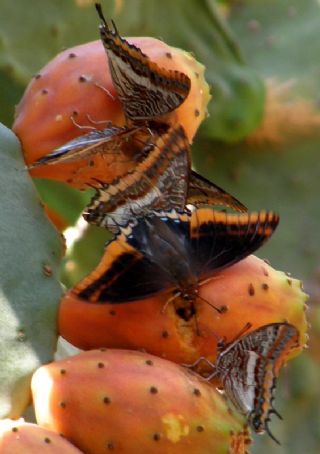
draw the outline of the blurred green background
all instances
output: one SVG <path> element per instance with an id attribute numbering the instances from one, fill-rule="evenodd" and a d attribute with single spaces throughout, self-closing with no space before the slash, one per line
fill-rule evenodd
<path id="1" fill-rule="evenodd" d="M 309 319 L 312 324 L 310 348 L 284 371 L 277 391 L 277 406 L 285 421 L 274 420 L 270 428 L 281 441 L 282 446 L 275 445 L 267 436 L 256 437 L 251 452 L 284 454 L 299 453 L 315 454 L 320 452 L 320 245 L 320 168 L 319 157 L 320 149 L 320 3 L 316 0 L 259 0 L 225 1 L 203 0 L 101 0 L 105 14 L 115 20 L 122 36 L 159 36 L 169 44 L 192 52 L 207 67 L 206 76 L 210 84 L 213 98 L 209 108 L 210 116 L 203 124 L 193 144 L 194 167 L 201 173 L 232 193 L 251 209 L 269 208 L 280 212 L 281 223 L 275 236 L 257 255 L 269 259 L 275 268 L 291 272 L 294 277 L 302 278 L 307 292 L 311 295 L 309 302 Z M 31 77 L 62 49 L 99 38 L 97 17 L 91 0 L 0 0 L 0 121 L 10 127 L 13 121 L 14 109 Z M 100 229 L 91 226 L 70 251 L 62 273 L 66 284 L 71 284 L 93 267 L 101 255 L 107 234 Z M 90 195 L 81 193 L 51 181 L 40 180 L 36 182 L 44 201 L 70 223 L 74 224 Z"/>

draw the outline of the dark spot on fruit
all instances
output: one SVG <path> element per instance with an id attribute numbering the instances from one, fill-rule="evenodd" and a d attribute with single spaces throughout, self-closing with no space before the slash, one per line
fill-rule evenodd
<path id="1" fill-rule="evenodd" d="M 195 109 L 194 113 L 195 117 L 198 117 L 200 115 L 200 111 L 197 109 Z"/>
<path id="2" fill-rule="evenodd" d="M 106 395 L 103 399 L 103 403 L 107 404 L 111 404 L 111 398 L 107 396 Z"/>
<path id="3" fill-rule="evenodd" d="M 46 89 L 42 89 L 41 92 L 42 95 L 47 95 L 48 94 L 48 90 Z"/>
<path id="4" fill-rule="evenodd" d="M 65 181 L 68 183 L 72 183 L 73 179 L 71 178 L 69 178 Z"/>
<path id="5" fill-rule="evenodd" d="M 197 432 L 204 432 L 204 427 L 200 425 L 196 427 Z"/>
<path id="6" fill-rule="evenodd" d="M 51 443 L 51 439 L 47 437 L 45 437 L 44 440 L 45 443 L 50 444 Z"/>
<path id="7" fill-rule="evenodd" d="M 17 340 L 20 342 L 24 342 L 26 339 L 26 335 L 24 330 L 23 329 L 19 329 L 17 332 Z"/>
<path id="8" fill-rule="evenodd" d="M 37 80 L 41 78 L 43 76 L 39 73 L 37 74 L 33 77 Z"/>
<path id="9" fill-rule="evenodd" d="M 71 59 L 75 58 L 76 56 L 76 54 L 72 52 L 70 54 L 69 52 L 68 58 Z"/>
<path id="10" fill-rule="evenodd" d="M 50 265 L 44 264 L 42 270 L 43 268 L 43 272 L 45 276 L 50 277 L 52 276 L 53 272 L 53 271 Z"/>
<path id="11" fill-rule="evenodd" d="M 222 313 L 222 314 L 227 312 L 228 311 L 228 307 L 225 305 L 221 305 L 219 308 L 219 312 Z"/>
<path id="12" fill-rule="evenodd" d="M 18 432 L 18 428 L 16 427 L 12 427 L 11 431 L 12 429 L 12 432 Z"/>
<path id="13" fill-rule="evenodd" d="M 165 330 L 161 332 L 163 333 L 161 334 L 163 338 L 168 338 L 169 336 L 169 335 L 168 331 Z"/>
<path id="14" fill-rule="evenodd" d="M 66 403 L 63 401 L 61 401 L 59 405 L 61 408 L 66 408 Z"/>
<path id="15" fill-rule="evenodd" d="M 97 367 L 101 369 L 105 367 L 104 363 L 100 362 L 97 364 Z"/>
<path id="16" fill-rule="evenodd" d="M 197 72 L 193 73 L 195 74 L 196 78 L 199 78 L 199 73 Z"/>
<path id="17" fill-rule="evenodd" d="M 78 116 L 79 114 L 79 112 L 75 110 L 72 112 L 72 116 Z"/>
<path id="18" fill-rule="evenodd" d="M 60 369 L 60 373 L 61 375 L 65 375 L 66 373 L 66 369 Z"/>
<path id="19" fill-rule="evenodd" d="M 87 82 L 87 80 L 88 80 L 86 76 L 82 75 L 80 76 L 79 76 L 78 80 L 80 81 L 78 82 L 84 83 L 82 82 Z"/>
<path id="20" fill-rule="evenodd" d="M 161 437 L 160 433 L 154 433 L 153 438 L 154 441 L 158 441 L 162 438 Z"/>
<path id="21" fill-rule="evenodd" d="M 153 394 L 157 394 L 158 393 L 158 389 L 154 386 L 151 386 L 150 389 L 150 393 Z"/>
<path id="22" fill-rule="evenodd" d="M 292 280 L 291 279 L 287 279 L 287 282 L 289 286 L 292 286 Z"/>
<path id="23" fill-rule="evenodd" d="M 248 287 L 248 293 L 251 297 L 252 296 L 255 294 L 255 290 L 253 285 L 251 282 Z"/>
<path id="24" fill-rule="evenodd" d="M 166 52 L 166 54 L 165 54 L 167 58 L 172 59 L 172 54 L 170 52 Z"/>
<path id="25" fill-rule="evenodd" d="M 110 450 L 114 450 L 115 447 L 113 442 L 108 442 L 107 445 L 107 449 Z"/>
<path id="26" fill-rule="evenodd" d="M 109 313 L 111 316 L 115 316 L 116 315 L 116 311 L 112 310 L 110 310 Z"/>
<path id="27" fill-rule="evenodd" d="M 266 291 L 269 289 L 269 285 L 266 283 L 262 283 L 261 288 Z"/>
<path id="28" fill-rule="evenodd" d="M 201 397 L 201 392 L 198 388 L 194 388 L 193 393 L 194 395 L 199 397 L 200 395 Z"/>
<path id="29" fill-rule="evenodd" d="M 151 360 L 146 360 L 145 363 L 150 366 L 154 365 L 153 364 L 153 361 Z"/>
<path id="30" fill-rule="evenodd" d="M 103 352 L 107 351 L 107 348 L 101 348 L 99 349 L 102 353 Z"/>
<path id="31" fill-rule="evenodd" d="M 230 430 L 229 434 L 231 435 L 229 436 L 233 436 L 234 435 L 234 431 L 232 430 Z"/>
<path id="32" fill-rule="evenodd" d="M 94 165 L 94 161 L 92 160 L 91 159 L 88 163 L 89 167 L 93 167 Z"/>
<path id="33" fill-rule="evenodd" d="M 262 269 L 264 276 L 268 277 L 269 275 L 269 273 L 267 269 L 264 268 Z"/>

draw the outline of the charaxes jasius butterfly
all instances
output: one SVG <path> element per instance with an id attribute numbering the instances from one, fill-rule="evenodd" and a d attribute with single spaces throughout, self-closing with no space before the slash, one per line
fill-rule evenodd
<path id="1" fill-rule="evenodd" d="M 272 235 L 279 221 L 279 217 L 272 212 L 261 212 L 246 214 L 232 214 L 216 211 L 210 208 L 198 208 L 192 212 L 178 213 L 174 210 L 167 212 L 154 212 L 144 217 L 131 221 L 106 247 L 103 257 L 95 270 L 74 287 L 73 291 L 78 297 L 93 303 L 122 303 L 139 300 L 166 291 L 172 295 L 167 300 L 181 300 L 182 306 L 177 313 L 187 321 L 195 314 L 199 288 L 205 282 L 211 279 L 216 272 L 241 260 L 256 250 Z"/>
<path id="2" fill-rule="evenodd" d="M 146 137 L 155 134 L 160 134 L 169 127 L 161 118 L 181 105 L 189 94 L 191 83 L 189 78 L 184 74 L 177 71 L 167 70 L 154 63 L 138 48 L 121 37 L 112 21 L 115 31 L 110 30 L 101 10 L 101 5 L 96 4 L 96 8 L 101 19 L 100 30 L 100 36 L 107 54 L 112 79 L 125 113 L 127 124 L 123 127 L 118 127 L 109 122 L 108 126 L 101 131 L 94 131 L 77 138 L 71 141 L 35 162 L 30 168 L 42 165 L 53 164 L 78 160 L 99 154 L 103 155 L 110 152 L 114 154 L 114 159 L 117 159 L 115 151 L 119 150 L 119 159 L 123 159 L 123 155 L 132 157 L 136 149 L 136 142 L 140 143 L 139 151 L 142 143 L 146 142 Z"/>
<path id="3" fill-rule="evenodd" d="M 245 207 L 236 199 L 222 189 L 191 170 L 190 151 L 187 138 L 182 127 L 178 126 L 172 128 L 165 134 L 158 137 L 153 144 L 148 144 L 148 148 L 145 153 L 145 158 L 130 172 L 121 178 L 117 178 L 111 185 L 97 182 L 93 185 L 97 191 L 84 213 L 84 218 L 90 223 L 109 228 L 116 233 L 121 226 L 125 226 L 132 217 L 138 217 L 146 214 L 151 210 L 162 210 L 167 211 L 173 208 L 179 211 L 183 211 L 187 203 L 197 206 L 201 204 L 220 205 L 228 206 L 238 211 L 246 211 Z"/>
<path id="4" fill-rule="evenodd" d="M 132 164 L 124 175 L 118 176 L 109 183 L 102 181 L 95 180 L 87 184 L 96 190 L 96 194 L 84 212 L 85 219 L 90 223 L 105 227 L 116 232 L 134 216 L 140 216 L 151 210 L 169 210 L 173 208 L 180 211 L 184 209 L 186 204 L 201 205 L 201 204 L 226 206 L 241 212 L 246 212 L 246 207 L 234 197 L 218 186 L 191 170 L 191 153 L 188 140 L 182 127 L 177 125 L 159 135 L 155 134 L 152 138 L 147 139 L 145 129 L 141 127 L 139 140 L 136 129 L 131 137 L 127 128 L 113 128 L 106 131 L 94 131 L 84 136 L 75 139 L 44 158 L 47 164 L 57 162 L 66 162 L 86 157 L 99 152 L 103 153 L 107 146 L 111 152 L 110 142 L 115 149 L 115 159 L 117 164 L 121 163 L 120 154 L 123 161 L 127 163 L 131 158 Z M 121 153 L 117 150 L 115 141 L 107 142 L 112 135 L 114 129 L 119 138 L 122 133 L 122 139 L 126 134 L 125 144 L 127 148 L 122 147 Z"/>
<path id="5" fill-rule="evenodd" d="M 241 336 L 226 344 L 224 342 L 218 345 L 219 354 L 215 364 L 211 364 L 207 359 L 201 358 L 190 367 L 193 367 L 203 359 L 214 368 L 214 372 L 206 380 L 216 377 L 221 380 L 226 395 L 232 403 L 236 410 L 247 416 L 249 424 L 255 432 L 260 433 L 267 432 L 272 439 L 279 444 L 278 440 L 274 437 L 269 428 L 270 416 L 275 413 L 281 420 L 282 418 L 273 406 L 277 378 L 288 354 L 295 348 L 299 347 L 299 333 L 296 327 L 288 323 L 272 323 L 263 326 L 245 335 Z M 252 324 L 247 324 L 245 330 L 250 328 Z"/>
<path id="6" fill-rule="evenodd" d="M 112 79 L 116 89 L 118 97 L 122 104 L 128 122 L 135 124 L 142 122 L 156 120 L 179 107 L 184 101 L 188 95 L 191 87 L 191 82 L 188 76 L 183 73 L 176 71 L 168 70 L 161 68 L 155 63 L 137 47 L 124 39 L 120 36 L 114 23 L 112 22 L 114 30 L 112 31 L 109 27 L 102 12 L 101 5 L 96 4 L 97 11 L 101 20 L 100 28 L 100 36 L 108 57 Z"/>

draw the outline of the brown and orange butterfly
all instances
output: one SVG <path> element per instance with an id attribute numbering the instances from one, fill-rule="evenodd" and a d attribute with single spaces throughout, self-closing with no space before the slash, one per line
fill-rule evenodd
<path id="1" fill-rule="evenodd" d="M 205 379 L 210 380 L 214 377 L 219 378 L 222 382 L 225 393 L 237 411 L 247 416 L 249 424 L 255 432 L 260 433 L 266 432 L 276 443 L 280 444 L 278 440 L 274 437 L 269 428 L 270 416 L 275 414 L 282 419 L 273 405 L 277 379 L 281 368 L 285 362 L 287 356 L 294 349 L 299 347 L 299 331 L 293 325 L 286 323 L 273 323 L 263 326 L 245 335 L 236 338 L 227 344 L 223 342 L 218 345 L 219 354 L 215 364 L 211 364 L 207 359 L 201 358 L 189 367 L 195 367 L 202 359 L 214 368 L 214 372 Z M 252 324 L 247 324 L 243 331 L 250 328 Z"/>
<path id="2" fill-rule="evenodd" d="M 241 260 L 256 250 L 272 235 L 279 221 L 279 217 L 271 212 L 261 212 L 246 214 L 229 214 L 208 208 L 199 208 L 191 212 L 178 213 L 174 210 L 167 212 L 155 212 L 130 222 L 106 247 L 103 257 L 95 270 L 74 287 L 73 291 L 78 297 L 93 303 L 111 303 L 116 304 L 140 300 L 162 292 L 169 292 L 169 299 L 182 301 L 183 308 L 180 312 L 183 319 L 189 320 L 195 313 L 195 304 L 199 297 L 198 292 L 201 285 L 211 279 L 216 272 Z"/>

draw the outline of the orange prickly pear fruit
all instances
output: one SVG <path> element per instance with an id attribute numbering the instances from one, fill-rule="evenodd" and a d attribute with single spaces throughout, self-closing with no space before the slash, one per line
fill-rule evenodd
<path id="1" fill-rule="evenodd" d="M 300 333 L 299 348 L 294 350 L 294 356 L 302 349 L 306 342 L 307 324 L 305 314 L 305 303 L 308 297 L 302 290 L 300 281 L 289 277 L 284 273 L 276 270 L 259 258 L 252 255 L 240 262 L 216 274 L 212 280 L 201 286 L 199 290 L 200 300 L 196 302 L 196 314 L 188 321 L 182 319 L 173 302 L 166 304 L 170 295 L 165 293 L 148 299 L 122 304 L 102 304 L 81 300 L 70 290 L 62 299 L 59 312 L 59 330 L 61 335 L 74 345 L 82 349 L 90 349 L 104 347 L 134 349 L 144 349 L 148 352 L 181 363 L 192 363 L 202 356 L 214 363 L 217 357 L 217 343 L 223 339 L 227 342 L 234 338 L 248 323 L 252 324 L 248 332 L 270 323 L 287 322 L 295 326 Z M 224 308 L 223 313 L 219 313 L 211 307 Z"/>
<path id="2" fill-rule="evenodd" d="M 35 424 L 27 423 L 23 419 L 15 420 L 5 419 L 0 421 L 0 450 L 1 454 L 33 454 L 37 453 L 58 454 L 80 454 L 82 452 L 59 434 L 48 429 L 39 426 Z"/>
<path id="3" fill-rule="evenodd" d="M 13 129 L 21 141 L 27 165 L 32 164 L 67 142 L 90 131 L 79 126 L 87 126 L 91 128 L 104 129 L 108 121 L 117 126 L 123 126 L 125 122 L 124 112 L 113 85 L 105 51 L 101 41 L 95 41 L 63 51 L 34 76 L 17 108 Z M 153 38 L 144 37 L 142 38 L 128 38 L 128 41 L 138 47 L 154 63 L 160 68 L 178 71 L 190 78 L 191 86 L 187 98 L 179 107 L 165 116 L 165 121 L 168 126 L 178 123 L 182 125 L 190 142 L 194 136 L 201 122 L 206 115 L 206 107 L 210 98 L 208 86 L 204 78 L 204 66 L 199 63 L 189 54 L 181 50 L 169 46 L 163 42 Z M 122 159 L 120 163 L 114 164 L 115 154 L 110 152 L 110 156 L 97 154 L 90 161 L 90 167 L 87 160 L 35 167 L 30 171 L 33 176 L 56 179 L 67 183 L 80 189 L 87 187 L 87 183 L 96 180 L 109 182 L 134 167 L 134 161 Z M 74 177 L 80 167 L 82 172 Z"/>
<path id="4" fill-rule="evenodd" d="M 222 453 L 244 453 L 248 438 L 245 428 L 245 419 L 231 412 L 222 396 L 210 385 L 188 370 L 166 360 L 141 352 L 105 349 L 89 351 L 42 367 L 34 374 L 32 382 L 33 396 L 37 420 L 39 424 L 62 434 L 87 454 L 104 454 L 110 450 L 124 454 L 159 453 L 174 454 L 184 452 L 189 454 Z"/>

